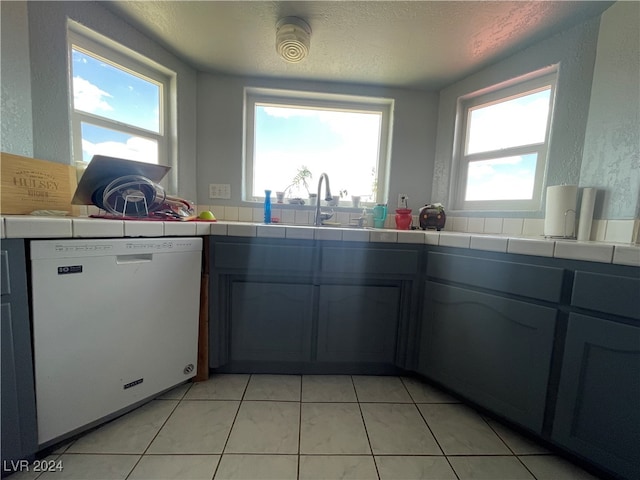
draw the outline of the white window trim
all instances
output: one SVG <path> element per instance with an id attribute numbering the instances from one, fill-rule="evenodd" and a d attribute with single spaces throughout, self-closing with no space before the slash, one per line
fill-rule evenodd
<path id="1" fill-rule="evenodd" d="M 558 65 L 554 65 L 527 75 L 463 96 L 458 99 L 451 179 L 449 201 L 456 211 L 539 211 L 541 208 L 548 162 L 548 154 L 553 123 L 558 71 Z M 551 85 L 549 115 L 545 135 L 545 141 L 541 143 L 467 155 L 465 155 L 468 127 L 469 109 L 479 105 L 487 105 L 500 102 L 532 91 Z M 468 167 L 469 163 L 473 161 L 496 158 L 498 152 L 498 157 L 505 157 L 533 153 L 538 153 L 532 199 L 520 200 L 465 201 Z"/>
<path id="2" fill-rule="evenodd" d="M 264 196 L 252 196 L 251 192 L 253 184 L 255 124 L 255 104 L 271 103 L 304 107 L 311 107 L 328 108 L 353 112 L 381 112 L 380 141 L 378 152 L 376 203 L 386 203 L 388 196 L 389 177 L 391 153 L 391 142 L 393 119 L 394 100 L 389 98 L 360 96 L 301 91 L 283 90 L 252 87 L 245 87 L 244 92 L 243 185 L 242 197 L 245 202 L 264 202 Z"/>
<path id="3" fill-rule="evenodd" d="M 170 194 L 177 194 L 177 121 L 175 104 L 177 75 L 172 71 L 142 55 L 108 38 L 69 19 L 67 34 L 67 48 L 69 67 L 69 106 L 73 159 L 77 162 L 83 160 L 81 126 L 83 122 L 133 135 L 149 138 L 158 142 L 158 163 L 172 168 L 161 183 Z M 99 58 L 106 63 L 160 86 L 160 119 L 158 132 L 134 126 L 75 109 L 73 87 L 72 48 Z"/>

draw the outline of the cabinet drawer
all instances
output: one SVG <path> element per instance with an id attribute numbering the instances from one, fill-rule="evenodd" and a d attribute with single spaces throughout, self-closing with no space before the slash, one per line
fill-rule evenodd
<path id="1" fill-rule="evenodd" d="M 518 295 L 553 302 L 559 302 L 561 295 L 564 273 L 562 268 L 542 266 L 440 253 L 429 251 L 427 263 L 427 275 L 432 278 L 461 283 L 472 286 L 486 288 L 500 292 Z"/>
<path id="2" fill-rule="evenodd" d="M 640 320 L 640 311 L 638 300 L 640 293 L 640 278 L 626 277 L 581 271 L 576 271 L 573 288 L 571 303 L 574 306 L 606 313 L 623 316 Z"/>
<path id="3" fill-rule="evenodd" d="M 307 273 L 313 271 L 314 248 L 310 246 L 294 245 L 278 245 L 218 242 L 213 247 L 214 267 L 220 269 L 230 269 L 251 270 L 252 273 L 260 271 L 277 272 L 290 272 Z"/>
<path id="4" fill-rule="evenodd" d="M 372 248 L 356 248 L 324 247 L 322 250 L 321 271 L 327 273 L 383 274 L 410 275 L 416 274 L 418 269 L 419 255 L 417 250 L 403 250 Z"/>

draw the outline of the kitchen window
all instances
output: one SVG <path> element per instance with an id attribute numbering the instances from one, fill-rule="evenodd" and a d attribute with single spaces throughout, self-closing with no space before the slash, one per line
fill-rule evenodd
<path id="1" fill-rule="evenodd" d="M 244 200 L 249 201 L 263 201 L 265 190 L 278 191 L 285 192 L 285 202 L 293 198 L 307 199 L 309 194 L 317 192 L 317 181 L 323 172 L 328 174 L 333 195 L 340 196 L 339 205 L 351 206 L 351 196 L 359 196 L 364 204 L 383 202 L 387 196 L 387 177 L 389 169 L 389 153 L 393 103 L 392 99 L 249 88 L 245 89 L 245 187 Z"/>
<path id="2" fill-rule="evenodd" d="M 454 161 L 458 171 L 454 202 L 458 210 L 538 210 L 541 204 L 555 92 L 556 72 L 554 68 L 537 74 L 534 78 L 528 78 L 495 90 L 462 98 L 459 103 L 459 111 L 462 115 L 459 130 L 460 141 Z"/>
<path id="3" fill-rule="evenodd" d="M 97 154 L 156 164 L 172 165 L 172 122 L 173 114 L 169 95 L 176 75 L 146 58 L 94 32 L 74 24 L 68 31 L 68 50 L 70 65 L 70 79 L 71 117 L 74 161 L 87 163 Z"/>

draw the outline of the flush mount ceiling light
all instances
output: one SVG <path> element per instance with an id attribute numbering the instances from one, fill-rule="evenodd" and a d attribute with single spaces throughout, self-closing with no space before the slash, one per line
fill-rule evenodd
<path id="1" fill-rule="evenodd" d="M 297 17 L 286 17 L 279 20 L 276 25 L 276 49 L 281 57 L 286 61 L 290 63 L 297 63 L 303 60 L 308 54 L 310 46 L 311 27 L 305 21 Z"/>

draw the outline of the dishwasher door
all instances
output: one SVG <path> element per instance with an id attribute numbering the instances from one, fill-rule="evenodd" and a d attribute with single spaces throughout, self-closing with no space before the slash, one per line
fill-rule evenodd
<path id="1" fill-rule="evenodd" d="M 39 445 L 43 446 L 139 401 L 146 399 L 195 375 L 197 345 L 202 239 L 198 238 L 164 239 L 67 240 L 31 241 L 34 362 Z"/>

